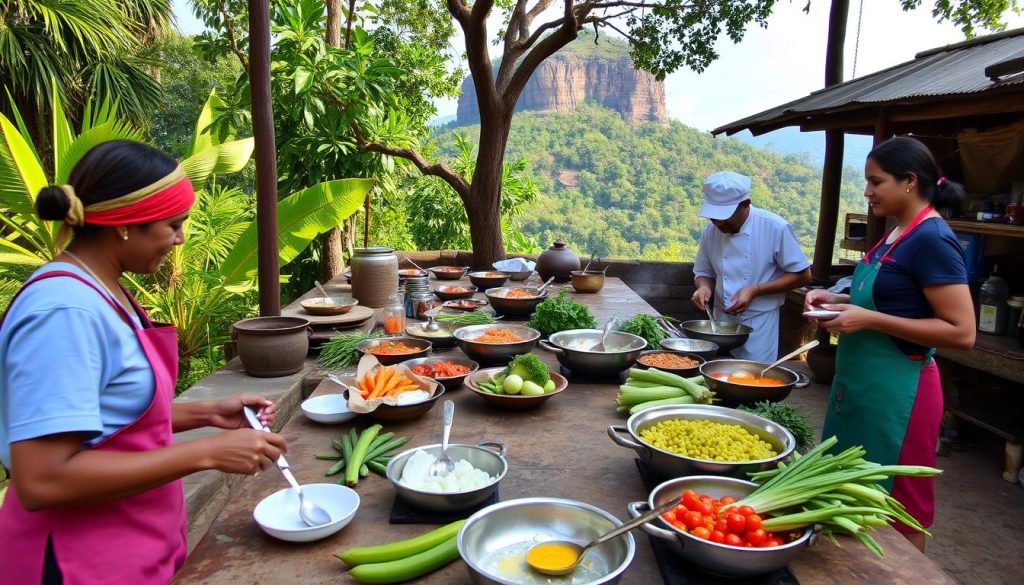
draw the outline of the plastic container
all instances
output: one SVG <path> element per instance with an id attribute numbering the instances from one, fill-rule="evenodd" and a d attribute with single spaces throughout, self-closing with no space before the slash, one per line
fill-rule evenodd
<path id="1" fill-rule="evenodd" d="M 1017 295 L 1010 298 L 1007 303 L 1008 307 L 1007 316 L 1007 336 L 1018 336 L 1020 332 L 1020 326 L 1022 318 L 1022 313 L 1024 313 L 1024 295 Z"/>
<path id="2" fill-rule="evenodd" d="M 1005 335 L 1006 331 L 1008 307 L 1007 302 L 1009 298 L 1009 288 L 1006 280 L 996 274 L 999 266 L 995 266 L 992 274 L 981 286 L 979 293 L 979 314 L 978 327 L 980 332 L 997 335 Z"/>
<path id="3" fill-rule="evenodd" d="M 984 279 L 984 261 L 986 246 L 986 240 L 984 235 L 978 234 L 954 232 L 965 255 L 965 260 L 968 276 L 968 283 L 973 288 Z"/>

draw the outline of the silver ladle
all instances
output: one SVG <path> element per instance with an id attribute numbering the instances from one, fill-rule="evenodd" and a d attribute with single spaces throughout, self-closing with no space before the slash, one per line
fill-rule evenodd
<path id="1" fill-rule="evenodd" d="M 300 504 L 299 509 L 300 519 L 309 527 L 321 526 L 332 522 L 330 515 L 322 508 L 313 502 L 305 498 L 301 487 L 290 471 L 290 466 L 281 454 L 275 464 L 298 495 Z M 245 406 L 243 412 L 250 425 L 258 431 L 271 432 L 258 418 L 256 413 L 251 407 Z"/>
<path id="2" fill-rule="evenodd" d="M 454 469 L 454 462 L 448 457 L 447 452 L 448 443 L 454 415 L 454 403 L 450 400 L 446 400 L 443 405 L 444 411 L 441 450 L 441 456 L 428 467 L 428 475 L 432 477 L 443 477 L 449 475 Z"/>
<path id="3" fill-rule="evenodd" d="M 819 345 L 819 340 L 813 340 L 807 343 L 790 353 L 782 357 L 759 372 L 759 378 L 763 378 L 766 372 L 773 368 L 794 357 L 805 351 L 809 350 Z"/>
<path id="4" fill-rule="evenodd" d="M 323 295 L 324 299 L 330 301 L 330 297 L 319 281 L 314 281 L 314 283 L 316 287 L 321 293 Z"/>
<path id="5" fill-rule="evenodd" d="M 535 545 L 527 551 L 526 559 L 529 566 L 534 570 L 543 574 L 555 576 L 566 575 L 572 572 L 582 561 L 586 553 L 591 549 L 603 543 L 618 537 L 650 521 L 679 504 L 681 498 L 677 497 L 654 509 L 633 519 L 598 537 L 585 546 L 569 541 L 551 541 Z M 576 559 L 572 564 L 562 567 L 543 567 L 535 564 L 530 554 L 540 547 L 547 547 L 552 545 L 565 546 L 573 549 L 577 552 Z"/>

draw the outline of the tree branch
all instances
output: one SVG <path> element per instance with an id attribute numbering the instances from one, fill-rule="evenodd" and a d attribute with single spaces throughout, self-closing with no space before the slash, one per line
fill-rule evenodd
<path id="1" fill-rule="evenodd" d="M 463 0 L 447 0 L 447 9 L 454 19 L 464 28 L 467 21 L 470 15 L 470 11 Z"/>
<path id="2" fill-rule="evenodd" d="M 356 140 L 358 147 L 363 150 L 401 158 L 411 161 L 423 175 L 435 176 L 440 178 L 450 185 L 463 199 L 468 198 L 470 185 L 461 175 L 443 163 L 431 163 L 416 150 L 405 148 L 393 147 L 378 143 L 368 141 L 358 126 L 353 123 L 350 127 Z"/>
<path id="3" fill-rule="evenodd" d="M 580 9 L 581 15 L 585 16 L 592 6 L 588 3 L 575 7 L 573 0 L 564 0 L 564 7 L 563 16 L 558 20 L 562 23 L 553 33 L 545 37 L 534 46 L 519 63 L 511 75 L 507 84 L 502 86 L 501 98 L 513 107 L 524 87 L 540 63 L 571 42 L 576 38 L 577 32 L 582 25 L 576 11 Z M 530 38 L 539 38 L 537 31 Z M 537 30 L 545 28 L 546 24 Z"/>
<path id="4" fill-rule="evenodd" d="M 247 59 L 245 55 L 240 49 L 235 36 L 233 22 L 230 15 L 226 9 L 224 0 L 218 0 L 218 9 L 224 21 L 226 35 L 232 50 L 240 62 L 247 75 L 249 70 Z"/>
<path id="5" fill-rule="evenodd" d="M 470 19 L 472 23 L 483 23 L 486 19 L 492 8 L 493 8 L 494 0 L 477 0 L 473 5 L 470 13 L 471 17 Z"/>

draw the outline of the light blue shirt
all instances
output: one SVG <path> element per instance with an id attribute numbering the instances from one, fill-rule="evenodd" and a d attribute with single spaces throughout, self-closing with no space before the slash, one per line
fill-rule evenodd
<path id="1" fill-rule="evenodd" d="M 133 330 L 100 294 L 80 281 L 67 277 L 54 277 L 29 285 L 12 305 L 0 330 L 0 461 L 10 468 L 10 443 L 59 433 L 83 432 L 87 438 L 82 447 L 91 446 L 138 418 L 152 401 L 154 386 L 152 369 Z M 72 263 L 50 263 L 39 269 L 35 274 L 59 270 L 74 272 L 105 292 L 102 286 Z M 130 313 L 138 326 L 138 316 Z"/>
<path id="2" fill-rule="evenodd" d="M 709 222 L 702 234 L 697 255 L 694 262 L 694 275 L 715 278 L 715 309 L 719 315 L 733 303 L 733 297 L 744 287 L 768 282 L 788 272 L 801 272 L 810 266 L 789 223 L 778 215 L 750 205 L 748 217 L 737 234 L 726 234 Z M 758 296 L 752 301 L 745 314 L 753 315 L 778 309 L 784 302 L 784 293 Z"/>

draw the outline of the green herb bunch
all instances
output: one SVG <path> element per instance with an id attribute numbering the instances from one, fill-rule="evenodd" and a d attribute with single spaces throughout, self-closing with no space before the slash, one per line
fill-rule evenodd
<path id="1" fill-rule="evenodd" d="M 796 441 L 796 449 L 801 452 L 815 444 L 815 432 L 805 411 L 798 406 L 776 402 L 763 401 L 755 403 L 753 407 L 742 406 L 738 409 L 758 415 L 773 421 L 789 430 L 793 435 Z"/>
<path id="2" fill-rule="evenodd" d="M 587 329 L 596 327 L 597 321 L 586 306 L 573 300 L 566 296 L 564 288 L 557 296 L 549 298 L 537 305 L 533 316 L 527 325 L 538 330 L 543 334 L 548 335 L 562 331 L 574 329 Z"/>
<path id="3" fill-rule="evenodd" d="M 349 367 L 359 362 L 360 355 L 356 347 L 359 343 L 368 339 L 377 338 L 382 336 L 379 332 L 367 333 L 360 331 L 356 331 L 351 333 L 334 336 L 322 346 L 318 361 L 323 366 L 334 369 Z"/>
<path id="4" fill-rule="evenodd" d="M 658 324 L 655 317 L 645 314 L 637 314 L 627 321 L 618 324 L 615 328 L 616 330 L 632 334 L 643 338 L 647 341 L 649 349 L 658 349 L 661 341 L 667 336 Z"/>

